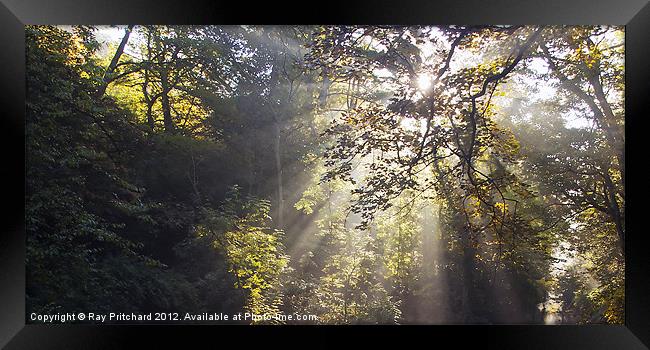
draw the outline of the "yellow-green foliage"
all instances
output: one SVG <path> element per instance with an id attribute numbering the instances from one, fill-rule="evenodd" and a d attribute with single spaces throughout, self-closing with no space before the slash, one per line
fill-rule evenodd
<path id="1" fill-rule="evenodd" d="M 282 231 L 270 228 L 271 220 L 269 213 L 270 205 L 268 201 L 240 197 L 239 189 L 235 187 L 228 195 L 222 209 L 218 211 L 206 210 L 204 214 L 205 218 L 204 222 L 196 228 L 199 237 L 208 237 L 212 240 L 214 248 L 226 256 L 229 271 L 236 277 L 236 287 L 247 291 L 248 297 L 245 307 L 247 311 L 253 314 L 262 316 L 267 315 L 274 316 L 279 313 L 281 304 L 280 278 L 288 264 L 289 260 L 288 256 L 284 254 L 284 247 L 282 243 Z"/>

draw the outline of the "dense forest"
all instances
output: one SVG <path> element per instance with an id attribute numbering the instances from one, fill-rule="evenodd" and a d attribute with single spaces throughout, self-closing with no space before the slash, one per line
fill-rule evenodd
<path id="1" fill-rule="evenodd" d="M 625 164 L 624 141 L 624 27 L 592 26 L 165 26 L 26 26 L 26 139 L 27 312 L 189 312 L 315 315 L 310 321 L 262 320 L 253 323 L 377 324 L 541 323 L 624 323 Z"/>

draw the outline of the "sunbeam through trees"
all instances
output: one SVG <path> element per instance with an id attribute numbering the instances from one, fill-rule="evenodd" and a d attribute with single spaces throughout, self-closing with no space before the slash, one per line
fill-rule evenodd
<path id="1" fill-rule="evenodd" d="M 615 26 L 193 26 L 133 25 L 125 26 L 26 26 L 26 154 L 27 314 L 32 315 L 87 312 L 133 316 L 105 321 L 153 322 L 137 315 L 155 314 L 161 322 L 272 324 L 571 324 L 624 322 L 625 223 L 624 28 Z"/>

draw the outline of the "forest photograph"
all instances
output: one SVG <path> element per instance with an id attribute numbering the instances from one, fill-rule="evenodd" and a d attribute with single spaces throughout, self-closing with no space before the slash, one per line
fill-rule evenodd
<path id="1" fill-rule="evenodd" d="M 222 25 L 25 25 L 26 114 L 25 131 L 26 323 L 353 325 L 526 324 L 625 324 L 625 26 L 447 25 L 443 26 L 321 25 L 300 26 Z"/>

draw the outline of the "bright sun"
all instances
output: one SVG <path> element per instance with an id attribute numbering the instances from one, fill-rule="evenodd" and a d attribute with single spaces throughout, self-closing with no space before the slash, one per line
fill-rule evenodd
<path id="1" fill-rule="evenodd" d="M 429 90 L 432 86 L 432 82 L 430 76 L 427 74 L 423 74 L 419 75 L 417 83 L 420 90 L 425 91 Z"/>

